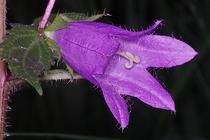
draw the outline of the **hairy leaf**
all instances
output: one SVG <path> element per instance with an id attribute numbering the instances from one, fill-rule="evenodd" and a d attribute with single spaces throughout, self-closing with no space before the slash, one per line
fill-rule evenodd
<path id="1" fill-rule="evenodd" d="M 60 49 L 57 45 L 55 41 L 47 37 L 46 36 L 46 41 L 52 52 L 53 57 L 56 59 L 60 59 L 61 57 L 60 53 Z"/>
<path id="2" fill-rule="evenodd" d="M 43 36 L 43 35 L 38 32 L 33 28 L 31 26 L 19 25 L 15 24 L 17 25 L 13 25 L 13 27 L 9 32 L 5 40 L 0 46 L 3 47 L 3 55 L 4 59 L 8 62 L 10 70 L 15 77 L 23 79 L 30 83 L 37 91 L 41 96 L 43 92 L 41 86 L 39 82 L 39 78 L 43 73 L 43 71 L 48 70 L 49 70 L 51 65 L 53 61 L 51 52 L 48 45 L 45 40 Z"/>
<path id="3" fill-rule="evenodd" d="M 67 26 L 69 22 L 80 21 L 94 21 L 103 17 L 106 14 L 99 14 L 91 16 L 85 15 L 87 14 L 80 13 L 76 13 L 72 12 L 74 13 L 67 13 L 57 14 L 54 19 L 54 20 L 51 25 L 49 25 L 45 31 L 53 31 L 63 28 Z"/>

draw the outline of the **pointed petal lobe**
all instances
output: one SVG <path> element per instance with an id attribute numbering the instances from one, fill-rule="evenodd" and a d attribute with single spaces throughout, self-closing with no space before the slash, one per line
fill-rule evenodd
<path id="1" fill-rule="evenodd" d="M 105 76 L 106 76 L 103 80 L 108 83 L 114 86 L 118 93 L 135 97 L 139 99 L 145 103 L 156 108 L 159 108 L 169 110 L 176 112 L 175 111 L 174 101 L 173 100 L 169 94 L 158 82 L 146 69 L 140 66 L 136 65 L 131 69 L 127 69 L 124 67 L 124 63 L 125 63 L 124 59 L 117 57 L 115 57 L 110 64 L 106 70 Z"/>
<path id="2" fill-rule="evenodd" d="M 104 98 L 110 110 L 116 119 L 120 124 L 122 128 L 124 128 L 128 125 L 129 121 L 129 116 L 128 107 L 126 103 L 126 102 L 122 96 L 121 98 L 121 95 L 117 93 L 111 85 L 109 86 L 103 83 L 105 82 L 101 81 L 100 83 L 103 93 Z"/>
<path id="3" fill-rule="evenodd" d="M 147 29 L 140 32 L 138 32 L 138 37 L 142 35 L 148 35 L 153 33 L 153 31 L 154 33 L 156 29 L 161 25 L 162 21 L 163 20 L 158 20 L 154 23 L 155 24 L 151 26 Z"/>
<path id="4" fill-rule="evenodd" d="M 140 57 L 142 65 L 147 68 L 148 67 L 166 67 L 166 68 L 175 66 L 180 65 L 189 61 L 194 58 L 195 55 L 197 55 L 197 52 L 190 47 L 190 46 L 183 42 L 174 38 L 166 36 L 154 35 L 148 35 L 140 37 L 138 41 L 138 42 L 122 42 L 123 50 L 126 51 L 130 52 Z"/>
<path id="5" fill-rule="evenodd" d="M 71 29 L 72 27 L 75 28 L 86 28 L 93 31 L 98 32 L 105 34 L 108 34 L 110 37 L 120 39 L 127 40 L 132 41 L 130 40 L 135 40 L 135 41 L 140 37 L 144 35 L 152 34 L 155 30 L 156 29 L 161 25 L 161 20 L 157 20 L 154 25 L 145 30 L 136 32 L 133 32 L 128 30 L 122 29 L 122 28 L 111 25 L 98 22 L 90 22 L 86 21 L 78 22 L 73 22 L 69 24 L 69 28 Z"/>

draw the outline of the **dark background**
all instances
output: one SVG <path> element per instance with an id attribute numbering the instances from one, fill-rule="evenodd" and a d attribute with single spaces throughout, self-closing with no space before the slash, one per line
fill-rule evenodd
<path id="1" fill-rule="evenodd" d="M 184 65 L 170 69 L 152 70 L 152 73 L 158 77 L 167 88 L 175 100 L 177 113 L 175 115 L 168 111 L 160 110 L 152 108 L 133 98 L 130 104 L 132 107 L 129 126 L 122 132 L 122 131 L 107 107 L 101 93 L 85 80 L 79 80 L 73 83 L 69 83 L 69 81 L 46 82 L 42 83 L 44 90 L 44 96 L 40 97 L 32 88 L 24 88 L 19 91 L 12 94 L 10 99 L 10 103 L 11 110 L 8 114 L 8 126 L 7 131 L 10 136 L 6 139 L 11 140 L 19 139 L 22 140 L 44 139 L 51 140 L 63 139 L 78 140 L 107 140 L 111 139 L 128 140 L 210 140 L 210 57 L 210 0 L 178 0 L 174 1 L 170 0 L 58 0 L 53 12 L 82 12 L 86 13 L 103 12 L 104 8 L 109 13 L 113 16 L 105 19 L 104 21 L 125 27 L 135 29 L 142 29 L 147 27 L 153 23 L 156 19 L 164 19 L 164 26 L 157 32 L 165 35 L 174 36 L 179 39 L 184 40 L 200 53 L 194 60 Z M 34 19 L 42 15 L 48 0 L 7 0 L 8 14 L 8 23 L 12 23 L 16 22 L 26 24 L 31 24 Z"/>

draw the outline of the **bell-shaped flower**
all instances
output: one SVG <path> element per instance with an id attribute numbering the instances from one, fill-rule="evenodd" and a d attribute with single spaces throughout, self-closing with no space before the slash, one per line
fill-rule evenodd
<path id="1" fill-rule="evenodd" d="M 191 60 L 197 53 L 190 46 L 183 42 L 172 37 L 159 35 L 153 35 L 154 30 L 161 24 L 161 21 L 157 21 L 153 26 L 146 30 L 138 32 L 132 32 L 118 27 L 98 22 L 71 22 L 68 27 L 53 32 L 50 37 L 54 40 L 60 48 L 62 56 L 66 63 L 79 74 L 94 84 L 102 89 L 104 98 L 110 110 L 123 129 L 129 124 L 129 113 L 127 104 L 124 99 L 124 95 L 132 96 L 153 107 L 169 110 L 175 112 L 175 106 L 173 100 L 169 94 L 161 85 L 147 70 L 146 68 L 155 67 L 167 68 L 183 64 Z"/>

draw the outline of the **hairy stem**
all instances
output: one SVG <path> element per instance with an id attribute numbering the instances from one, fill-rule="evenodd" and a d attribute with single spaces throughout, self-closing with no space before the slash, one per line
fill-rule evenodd
<path id="1" fill-rule="evenodd" d="M 53 70 L 49 72 L 38 80 L 43 81 L 56 81 L 65 80 L 70 81 L 67 83 L 72 82 L 76 80 L 80 80 L 84 78 L 79 75 L 75 74 L 73 75 L 75 76 L 71 76 L 68 72 L 63 71 L 57 72 L 57 70 Z M 10 77 L 9 79 L 8 77 L 7 85 L 8 89 L 12 91 L 16 91 L 16 92 L 22 89 L 23 88 L 29 87 L 29 83 L 28 85 L 27 82 L 23 80 L 15 78 L 16 77 Z"/>
<path id="2" fill-rule="evenodd" d="M 49 0 L 48 4 L 43 17 L 42 18 L 42 19 L 39 24 L 39 30 L 43 30 L 45 28 L 48 21 L 50 15 L 54 6 L 56 0 Z"/>
<path id="3" fill-rule="evenodd" d="M 0 0 L 0 44 L 3 40 L 3 38 L 5 34 L 6 30 L 6 21 L 5 23 L 6 15 L 6 0 Z"/>
<path id="4" fill-rule="evenodd" d="M 3 140 L 5 135 L 5 124 L 6 126 L 5 120 L 7 108 L 7 101 L 9 94 L 9 90 L 8 92 L 6 84 L 7 72 L 7 67 L 4 61 L 2 60 L 0 60 L 0 140 Z M 6 32 L 6 0 L 0 0 L 0 43 L 2 42 Z"/>
<path id="5" fill-rule="evenodd" d="M 5 131 L 5 124 L 6 126 L 5 120 L 7 108 L 7 99 L 9 94 L 8 93 L 6 86 L 6 81 L 7 73 L 6 64 L 2 61 L 0 61 L 0 140 L 3 140 Z"/>

